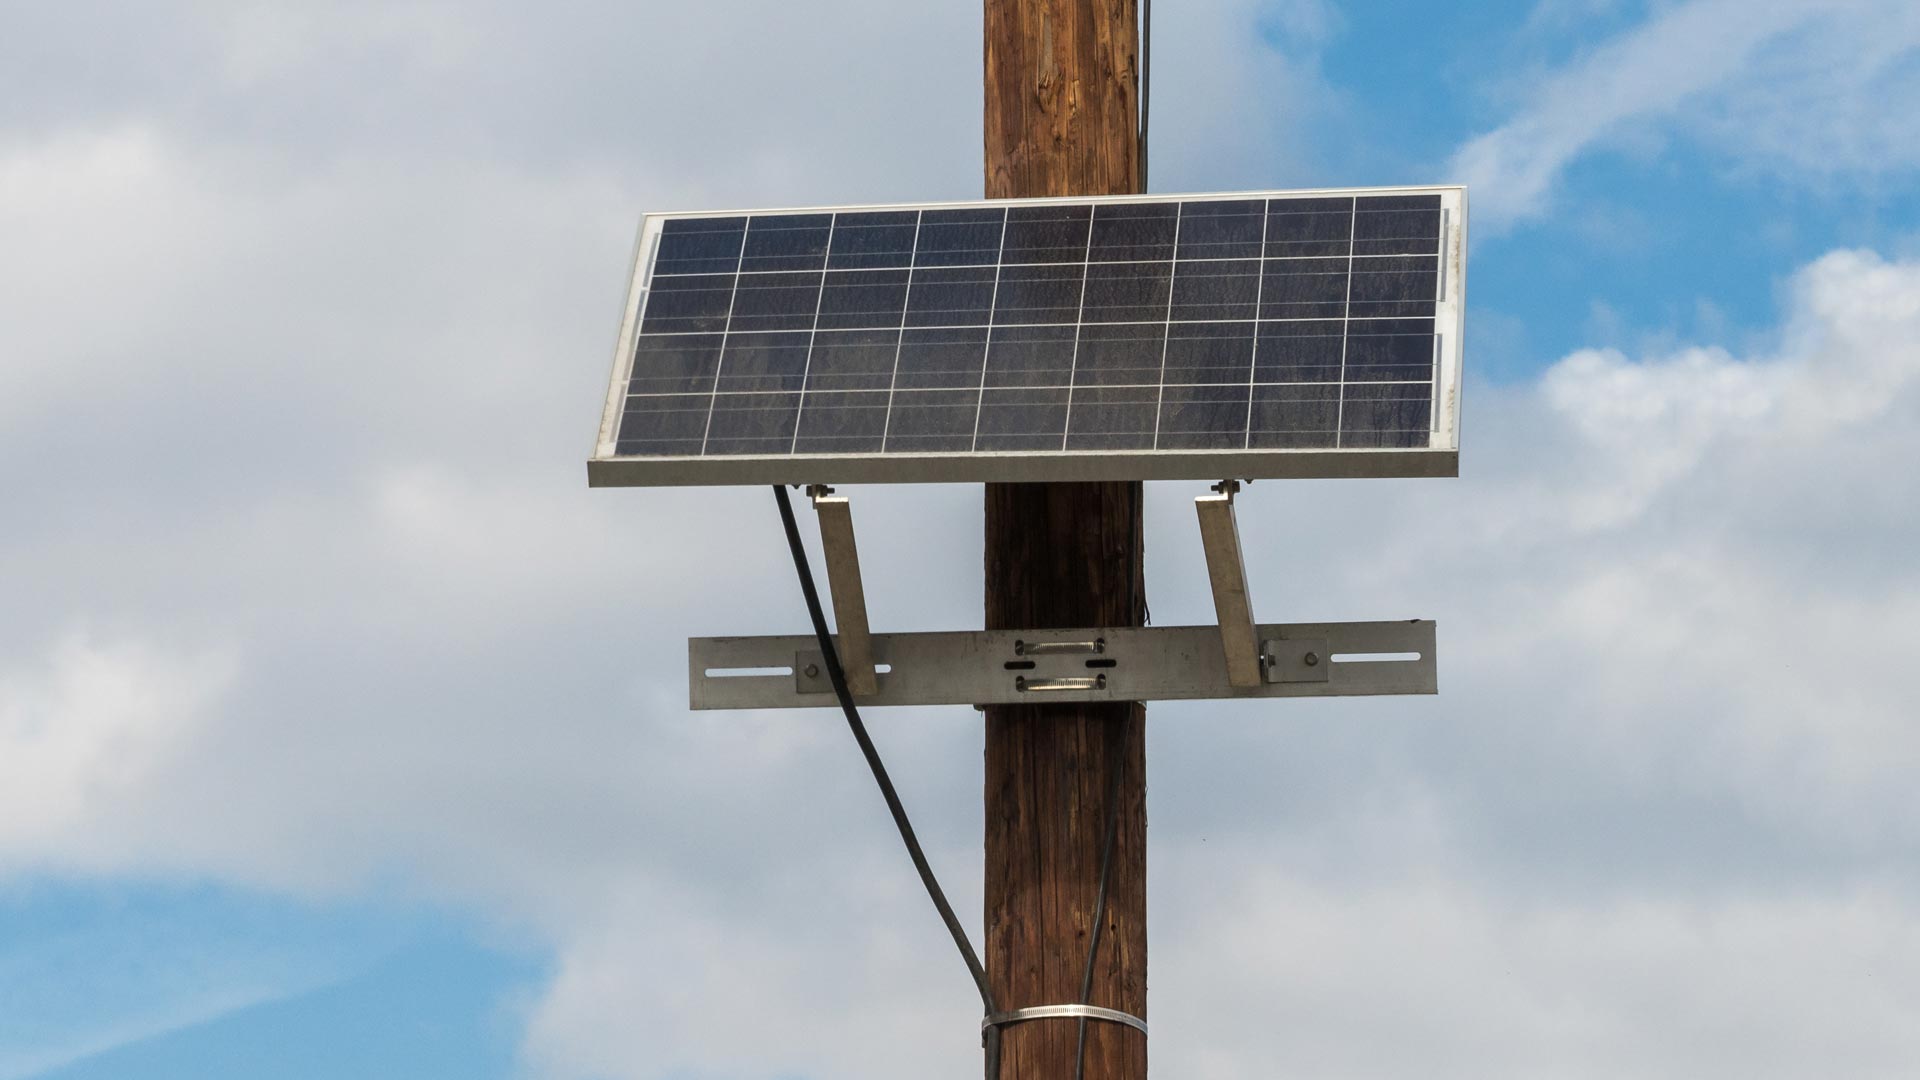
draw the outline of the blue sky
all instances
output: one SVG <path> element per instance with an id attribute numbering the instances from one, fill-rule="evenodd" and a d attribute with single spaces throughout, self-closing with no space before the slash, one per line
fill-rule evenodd
<path id="1" fill-rule="evenodd" d="M 130 1077 L 769 1078 L 973 1075 L 971 996 L 834 716 L 689 714 L 680 651 L 687 635 L 792 632 L 803 617 L 764 491 L 586 492 L 583 477 L 634 223 L 644 210 L 964 198 L 979 191 L 977 5 L 665 3 L 67 4 L 9 13 L 0 50 L 0 882 L 0 1080 Z M 1153 185 L 1160 191 L 1467 182 L 1473 204 L 1464 457 L 1459 481 L 1260 485 L 1242 501 L 1248 543 L 1285 553 L 1254 568 L 1264 618 L 1438 618 L 1443 694 L 1431 701 L 1156 706 L 1151 733 L 1155 1069 L 1211 1077 L 1896 1077 L 1920 1056 L 1919 696 L 1908 673 L 1920 629 L 1920 490 L 1904 464 L 1920 453 L 1920 14 L 1907 2 L 1545 0 L 1463 6 L 1163 0 L 1156 12 Z M 978 490 L 857 491 L 877 628 L 950 629 L 978 620 Z M 979 732 L 971 710 L 918 710 L 874 726 L 959 909 L 977 912 Z M 1184 489 L 1149 490 L 1149 590 L 1163 624 L 1209 617 Z"/>
<path id="2" fill-rule="evenodd" d="M 536 949 L 503 939 L 444 911 L 366 900 L 311 902 L 208 885 L 125 884 L 109 888 L 91 884 L 33 887 L 8 896 L 3 955 L 8 992 L 1 1029 L 11 1057 L 0 1062 L 7 1074 L 63 1078 L 249 1076 L 327 1077 L 509 1074 L 526 1001 L 545 974 Z"/>

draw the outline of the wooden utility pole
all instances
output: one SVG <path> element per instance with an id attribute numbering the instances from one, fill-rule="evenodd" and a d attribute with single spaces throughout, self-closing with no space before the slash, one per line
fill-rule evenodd
<path id="1" fill-rule="evenodd" d="M 987 707 L 985 767 L 985 967 L 999 1009 L 1078 1003 L 1099 879 L 1110 765 L 1119 757 L 1118 816 L 1105 917 L 1089 1003 L 1146 1017 L 1146 852 L 1144 707 L 1139 704 L 1059 704 Z M 1135 0 L 985 0 L 985 193 L 988 198 L 1124 194 L 1139 191 Z M 989 630 L 1145 625 L 1141 483 L 1137 482 L 988 485 L 985 502 L 985 625 Z M 1071 1080 L 1078 1024 L 1056 1018 L 1007 1027 L 1002 1045 L 1001 1080 Z M 1086 1024 L 1086 1080 L 1144 1080 L 1147 1037 L 1131 1027 L 1097 1021 Z"/>

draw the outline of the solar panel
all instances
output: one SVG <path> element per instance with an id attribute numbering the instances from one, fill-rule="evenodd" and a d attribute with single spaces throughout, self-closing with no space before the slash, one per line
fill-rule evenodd
<path id="1" fill-rule="evenodd" d="M 644 219 L 607 404 L 588 477 L 595 486 L 622 485 L 1399 476 L 1455 476 L 1464 283 L 1465 189 L 1446 187 L 994 201 L 877 207 L 649 215 Z"/>

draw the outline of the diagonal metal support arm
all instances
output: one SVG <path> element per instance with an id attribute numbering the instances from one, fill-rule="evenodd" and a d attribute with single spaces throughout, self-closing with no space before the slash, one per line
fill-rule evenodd
<path id="1" fill-rule="evenodd" d="M 873 696 L 878 691 L 870 629 L 849 502 L 846 497 L 832 497 L 832 489 L 823 485 L 808 487 L 808 493 L 819 520 L 835 622 L 835 644 L 851 694 L 856 698 Z"/>
<path id="2" fill-rule="evenodd" d="M 1239 483 L 1229 480 L 1215 486 L 1216 495 L 1197 497 L 1196 506 L 1230 685 L 1243 688 L 1262 685 L 1261 649 L 1255 627 L 1233 502 Z"/>

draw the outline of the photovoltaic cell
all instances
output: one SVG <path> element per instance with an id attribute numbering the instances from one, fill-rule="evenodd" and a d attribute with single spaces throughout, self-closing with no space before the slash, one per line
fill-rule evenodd
<path id="1" fill-rule="evenodd" d="M 1450 408 L 1442 416 L 1442 296 L 1447 229 L 1463 227 L 1441 194 L 1357 192 L 1066 202 L 668 217 L 660 222 L 644 262 L 607 457 L 634 459 L 1100 452 L 1453 449 Z"/>

